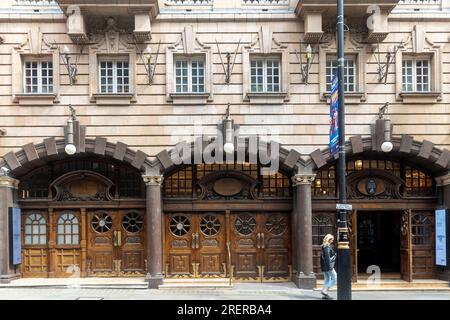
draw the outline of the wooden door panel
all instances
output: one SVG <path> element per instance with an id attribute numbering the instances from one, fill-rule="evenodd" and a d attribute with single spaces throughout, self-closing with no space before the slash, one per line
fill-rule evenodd
<path id="1" fill-rule="evenodd" d="M 23 259 L 22 268 L 22 272 L 24 277 L 48 277 L 48 262 L 47 249 L 37 248 L 30 248 L 28 249 L 23 249 L 22 252 Z"/>
<path id="2" fill-rule="evenodd" d="M 141 250 L 128 250 L 123 252 L 122 252 L 121 256 L 122 266 L 122 271 L 125 272 L 132 272 L 143 273 L 144 269 L 144 252 Z"/>
<path id="3" fill-rule="evenodd" d="M 259 253 L 257 249 L 260 245 L 260 241 L 258 229 L 257 215 L 252 213 L 233 213 L 231 217 L 230 233 L 231 237 L 231 250 L 232 264 L 234 267 L 234 276 L 236 279 L 249 280 L 259 280 Z"/>
<path id="4" fill-rule="evenodd" d="M 194 262 L 192 255 L 196 245 L 193 215 L 181 213 L 169 214 L 164 216 L 164 232 L 165 238 L 164 243 L 166 276 L 172 276 L 176 277 L 181 276 L 193 276 L 194 271 L 192 263 Z"/>
<path id="5" fill-rule="evenodd" d="M 400 263 L 401 279 L 410 282 L 412 281 L 412 247 L 411 224 L 411 213 L 409 209 L 403 212 L 401 219 L 400 242 Z"/>
<path id="6" fill-rule="evenodd" d="M 260 215 L 259 219 L 260 223 L 259 228 L 261 231 L 260 237 L 261 237 L 260 253 L 261 258 L 260 265 L 264 267 L 264 280 L 282 280 L 282 278 L 288 279 L 290 271 L 290 246 L 291 242 L 290 235 L 290 223 L 288 214 L 284 213 L 265 213 Z"/>
<path id="7" fill-rule="evenodd" d="M 198 251 L 195 255 L 198 259 L 199 267 L 198 271 L 200 276 L 226 276 L 226 256 L 225 237 L 226 233 L 225 218 L 224 214 L 212 213 L 204 213 L 197 216 L 195 220 L 196 240 L 196 250 Z"/>
<path id="8" fill-rule="evenodd" d="M 56 252 L 56 269 L 55 271 L 58 277 L 66 277 L 75 276 L 80 277 L 81 255 L 80 249 L 57 249 Z"/>
<path id="9" fill-rule="evenodd" d="M 114 258 L 114 249 L 113 245 L 114 239 L 114 214 L 110 211 L 93 211 L 88 216 L 87 226 L 88 232 L 88 275 L 94 276 L 100 274 L 113 276 L 115 271 Z"/>
<path id="10" fill-rule="evenodd" d="M 200 276 L 214 275 L 218 275 L 222 274 L 223 268 L 223 260 L 221 256 L 221 253 L 215 254 L 209 254 L 201 253 L 200 256 L 200 264 L 199 268 Z"/>
<path id="11" fill-rule="evenodd" d="M 191 255 L 189 254 L 170 254 L 169 259 L 169 274 L 172 275 L 191 275 L 192 273 L 192 268 Z"/>
<path id="12" fill-rule="evenodd" d="M 91 272 L 95 273 L 98 272 L 104 272 L 111 273 L 114 271 L 113 266 L 113 259 L 112 250 L 103 251 L 99 250 L 97 250 L 91 255 L 92 263 L 91 262 L 92 267 Z"/>
<path id="13" fill-rule="evenodd" d="M 115 225 L 115 229 L 120 230 L 120 235 L 122 238 L 118 250 L 116 259 L 121 260 L 121 275 L 125 276 L 128 275 L 143 275 L 145 271 L 145 247 L 146 249 L 145 214 L 141 211 L 132 210 L 128 211 L 120 212 L 120 214 Z"/>

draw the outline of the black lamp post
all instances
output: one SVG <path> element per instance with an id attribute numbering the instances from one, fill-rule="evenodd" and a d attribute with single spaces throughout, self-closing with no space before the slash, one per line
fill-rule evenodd
<path id="1" fill-rule="evenodd" d="M 338 115 L 339 135 L 339 157 L 338 166 L 339 188 L 339 204 L 337 207 L 338 235 L 337 244 L 337 266 L 338 270 L 337 283 L 337 295 L 339 300 L 352 300 L 351 283 L 351 259 L 349 243 L 349 232 L 347 218 L 349 208 L 346 205 L 346 167 L 345 144 L 345 106 L 344 83 L 344 64 L 345 60 L 344 56 L 344 0 L 337 0 L 337 44 L 338 50 L 337 54 L 338 62 L 338 89 L 339 111 Z"/>

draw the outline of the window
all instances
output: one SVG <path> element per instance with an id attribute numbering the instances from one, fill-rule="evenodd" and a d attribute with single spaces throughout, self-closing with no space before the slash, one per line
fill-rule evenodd
<path id="1" fill-rule="evenodd" d="M 205 63 L 203 59 L 199 58 L 188 59 L 178 58 L 175 62 L 175 87 L 176 93 L 205 93 Z"/>
<path id="2" fill-rule="evenodd" d="M 410 196 L 433 196 L 434 192 L 434 188 L 433 181 L 432 177 L 422 171 L 413 168 L 409 166 L 405 168 L 406 194 Z"/>
<path id="3" fill-rule="evenodd" d="M 357 76 L 356 75 L 356 58 L 351 56 L 346 56 L 344 63 L 344 90 L 347 92 L 357 92 L 356 80 Z M 333 75 L 337 73 L 338 67 L 337 60 L 335 56 L 327 56 L 326 67 L 326 89 L 328 93 L 331 90 Z"/>
<path id="4" fill-rule="evenodd" d="M 422 214 L 418 214 L 413 217 L 411 222 L 412 232 L 412 241 L 414 245 L 430 245 L 432 242 L 432 222 L 430 218 Z"/>
<path id="5" fill-rule="evenodd" d="M 318 214 L 313 217 L 312 225 L 313 245 L 317 246 L 322 245 L 323 239 L 327 234 L 333 234 L 334 232 L 334 224 L 332 219 L 329 215 L 323 214 Z"/>
<path id="6" fill-rule="evenodd" d="M 24 93 L 34 93 L 38 94 L 53 93 L 53 63 L 50 61 L 24 61 Z"/>
<path id="7" fill-rule="evenodd" d="M 25 222 L 25 245 L 45 245 L 47 241 L 46 230 L 46 223 L 45 218 L 40 213 L 34 213 L 27 216 Z"/>
<path id="8" fill-rule="evenodd" d="M 100 93 L 129 93 L 130 89 L 129 80 L 130 82 L 129 71 L 129 64 L 128 60 L 118 59 L 116 60 L 110 59 L 106 60 L 100 60 L 99 66 L 100 88 L 99 86 Z"/>
<path id="9" fill-rule="evenodd" d="M 250 73 L 251 77 L 251 93 L 268 92 L 280 92 L 280 60 L 271 58 L 272 59 L 259 59 L 253 58 L 250 63 L 251 71 Z"/>
<path id="10" fill-rule="evenodd" d="M 290 179 L 282 173 L 278 172 L 276 174 L 270 175 L 262 175 L 261 177 L 262 183 L 262 187 L 259 194 L 263 197 L 291 197 Z"/>
<path id="11" fill-rule="evenodd" d="M 77 217 L 71 213 L 63 213 L 59 218 L 57 222 L 57 242 L 60 246 L 61 244 L 65 245 L 79 245 L 79 221 Z"/>
<path id="12" fill-rule="evenodd" d="M 315 180 L 312 184 L 312 193 L 314 197 L 335 197 L 337 193 L 336 192 L 336 175 L 335 166 L 331 166 L 318 172 Z"/>
<path id="13" fill-rule="evenodd" d="M 431 87 L 430 68 L 430 60 L 424 59 L 407 59 L 402 61 L 402 92 L 429 92 Z"/>

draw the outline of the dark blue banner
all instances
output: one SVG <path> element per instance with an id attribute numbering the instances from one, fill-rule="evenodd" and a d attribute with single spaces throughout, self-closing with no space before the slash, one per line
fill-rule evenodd
<path id="1" fill-rule="evenodd" d="M 339 110 L 338 87 L 338 78 L 337 74 L 334 74 L 333 77 L 331 90 L 330 95 L 330 115 L 329 119 L 330 123 L 330 151 L 332 157 L 337 153 L 338 149 L 339 141 L 339 131 L 338 114 Z"/>

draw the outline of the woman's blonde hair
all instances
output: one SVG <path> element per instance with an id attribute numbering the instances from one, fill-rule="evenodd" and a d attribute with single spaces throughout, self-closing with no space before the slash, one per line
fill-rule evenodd
<path id="1" fill-rule="evenodd" d="M 323 241 L 322 246 L 329 245 L 330 240 L 333 239 L 334 241 L 334 236 L 331 234 L 327 234 L 323 239 Z"/>

